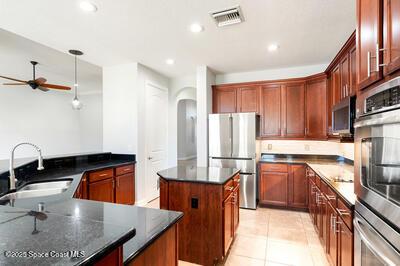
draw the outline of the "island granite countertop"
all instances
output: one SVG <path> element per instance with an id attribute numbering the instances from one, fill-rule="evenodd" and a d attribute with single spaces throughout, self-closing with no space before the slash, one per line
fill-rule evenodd
<path id="1" fill-rule="evenodd" d="M 262 163 L 276 163 L 299 164 L 304 164 L 309 166 L 314 171 L 334 190 L 343 198 L 349 207 L 354 207 L 356 198 L 354 191 L 354 168 L 352 161 L 339 156 L 323 155 L 288 155 L 280 154 L 276 155 L 268 154 L 263 154 L 259 162 Z M 338 178 L 347 181 L 345 182 L 338 182 L 334 180 Z"/>
<path id="2" fill-rule="evenodd" d="M 171 168 L 156 173 L 162 178 L 169 181 L 195 182 L 196 183 L 218 184 L 220 185 L 225 183 L 235 175 L 241 171 L 239 169 L 231 168 L 205 167 L 187 166 L 179 166 Z"/>
<path id="3" fill-rule="evenodd" d="M 108 153 L 100 153 L 51 158 L 44 161 L 45 171 L 34 171 L 35 161 L 24 161 L 16 170 L 22 181 L 18 182 L 19 187 L 32 182 L 69 179 L 73 181 L 67 191 L 56 195 L 21 199 L 0 201 L 0 237 L 3 241 L 0 245 L 0 253 L 10 250 L 46 252 L 53 251 L 84 250 L 85 258 L 70 260 L 70 258 L 53 258 L 19 259 L 0 257 L 0 265 L 6 264 L 29 265 L 42 263 L 46 264 L 91 265 L 93 261 L 123 244 L 124 262 L 128 262 L 133 259 L 165 231 L 177 222 L 182 217 L 182 213 L 147 208 L 86 200 L 72 199 L 73 195 L 82 177 L 85 172 L 135 163 L 135 155 L 119 155 Z M 39 232 L 33 234 L 35 216 L 40 217 L 35 220 Z M 42 212 L 38 212 L 39 203 L 45 208 Z M 0 176 L 6 177 L 9 172 L 3 172 Z M 63 238 L 67 238 L 66 242 L 62 244 Z"/>

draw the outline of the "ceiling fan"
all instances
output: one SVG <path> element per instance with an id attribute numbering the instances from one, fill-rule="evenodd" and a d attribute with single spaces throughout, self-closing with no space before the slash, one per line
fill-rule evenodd
<path id="1" fill-rule="evenodd" d="M 0 78 L 8 79 L 9 80 L 15 81 L 18 83 L 5 83 L 2 85 L 28 85 L 33 89 L 38 89 L 42 91 L 46 92 L 51 89 L 60 90 L 71 90 L 71 88 L 67 86 L 58 85 L 50 84 L 46 83 L 46 79 L 42 77 L 40 77 L 36 79 L 35 74 L 35 69 L 38 62 L 34 61 L 29 62 L 32 64 L 33 68 L 33 79 L 31 80 L 25 81 L 8 77 L 2 76 L 0 76 Z"/>

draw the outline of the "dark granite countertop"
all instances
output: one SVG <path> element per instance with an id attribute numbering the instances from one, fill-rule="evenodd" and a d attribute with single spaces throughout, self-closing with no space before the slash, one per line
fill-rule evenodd
<path id="1" fill-rule="evenodd" d="M 301 164 L 306 164 L 318 174 L 332 189 L 336 191 L 347 204 L 350 208 L 354 206 L 356 198 L 354 191 L 354 167 L 351 161 L 338 156 L 314 155 L 275 155 L 263 154 L 263 155 L 259 162 L 262 163 L 278 163 Z M 351 182 L 338 182 L 334 180 L 337 178 Z"/>
<path id="2" fill-rule="evenodd" d="M 239 169 L 231 168 L 205 167 L 187 166 L 178 166 L 164 170 L 157 173 L 160 177 L 166 180 L 173 181 L 193 182 L 213 184 L 223 184 L 225 183 L 239 172 Z"/>
<path id="3" fill-rule="evenodd" d="M 136 235 L 134 225 L 125 226 L 88 219 L 83 219 L 47 213 L 40 213 L 14 207 L 0 206 L 0 250 L 1 254 L 0 259 L 0 265 L 91 265 L 98 259 Z M 8 252 L 26 252 L 26 257 L 8 257 Z M 69 251 L 78 251 L 83 252 L 82 256 L 71 257 L 64 254 Z M 49 257 L 40 257 L 47 253 Z M 59 256 L 52 257 L 58 252 Z M 34 258 L 31 256 L 39 256 Z"/>
<path id="4" fill-rule="evenodd" d="M 109 252 L 118 246 L 123 244 L 125 262 L 133 259 L 136 255 L 181 218 L 183 213 L 116 204 L 85 200 L 73 199 L 73 195 L 84 173 L 90 171 L 123 165 L 135 162 L 135 155 L 114 155 L 110 153 L 99 153 L 101 154 L 79 155 L 51 158 L 44 161 L 45 171 L 36 171 L 34 167 L 36 162 L 26 162 L 17 169 L 19 179 L 18 186 L 20 187 L 28 183 L 42 181 L 69 179 L 73 181 L 67 191 L 56 195 L 13 200 L 14 201 L 0 201 L 0 253 L 9 250 L 19 250 L 23 251 L 32 250 L 40 252 L 48 251 L 85 250 L 85 257 L 74 260 L 67 258 L 51 259 L 43 258 L 34 260 L 0 257 L 0 265 L 9 264 L 23 265 L 42 264 L 69 264 L 73 265 L 90 264 L 100 256 Z M 44 221 L 37 220 L 37 226 L 41 232 L 32 235 L 34 216 L 28 215 L 37 211 L 39 203 L 44 204 L 44 213 L 47 217 Z M 8 176 L 8 172 L 0 174 L 3 177 Z M 19 219 L 15 217 L 25 215 Z M 63 243 L 64 238 L 68 239 Z"/>

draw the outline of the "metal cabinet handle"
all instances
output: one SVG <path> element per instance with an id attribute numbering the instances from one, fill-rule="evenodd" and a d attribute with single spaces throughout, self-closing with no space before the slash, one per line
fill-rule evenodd
<path id="1" fill-rule="evenodd" d="M 336 209 L 339 214 L 339 215 L 344 216 L 350 216 L 350 213 L 348 212 L 344 209 L 337 209 L 339 208 Z"/>
<path id="2" fill-rule="evenodd" d="M 335 214 L 331 214 L 330 221 L 331 222 L 330 226 L 331 230 L 335 232 L 336 230 L 336 216 L 333 215 Z"/>
<path id="3" fill-rule="evenodd" d="M 227 187 L 226 190 L 229 191 L 233 191 L 234 187 Z"/>
<path id="4" fill-rule="evenodd" d="M 333 196 L 328 195 L 326 196 L 328 200 L 335 200 L 336 198 L 337 197 Z"/>
<path id="5" fill-rule="evenodd" d="M 334 232 L 336 233 L 340 233 L 341 231 L 342 230 L 337 230 L 338 226 L 344 223 L 342 223 L 342 222 L 337 220 L 336 218 L 335 220 L 335 228 Z"/>
<path id="6" fill-rule="evenodd" d="M 368 51 L 367 54 L 367 73 L 368 79 L 371 75 L 371 52 Z"/>
<path id="7" fill-rule="evenodd" d="M 103 177 L 109 175 L 105 173 L 103 174 L 98 175 L 101 177 Z"/>

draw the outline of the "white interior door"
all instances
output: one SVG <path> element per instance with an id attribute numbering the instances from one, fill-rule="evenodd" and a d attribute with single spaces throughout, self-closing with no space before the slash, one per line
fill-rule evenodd
<path id="1" fill-rule="evenodd" d="M 158 177 L 156 173 L 167 168 L 167 148 L 168 114 L 168 90 L 148 82 L 146 84 L 146 149 L 147 153 L 146 164 L 146 196 L 149 202 L 150 201 L 160 196 L 159 195 Z"/>

